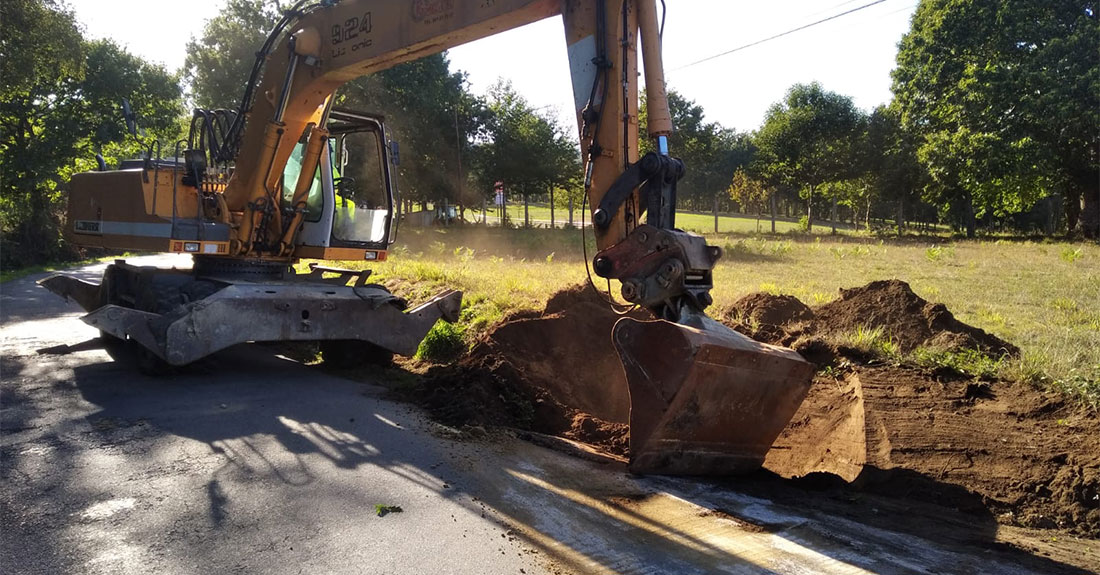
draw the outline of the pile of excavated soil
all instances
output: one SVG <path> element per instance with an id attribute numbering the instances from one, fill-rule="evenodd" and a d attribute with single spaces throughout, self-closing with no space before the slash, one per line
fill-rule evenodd
<path id="1" fill-rule="evenodd" d="M 1100 454 L 1096 449 L 1100 423 L 1095 416 L 1025 386 L 1003 382 L 978 382 L 965 378 L 937 378 L 921 370 L 898 367 L 857 367 L 840 379 L 818 377 L 795 417 L 776 441 L 765 462 L 766 468 L 788 479 L 829 473 L 863 490 L 975 512 L 988 509 L 1002 523 L 1044 528 L 1062 528 L 1094 537 L 1100 536 Z"/>
<path id="2" fill-rule="evenodd" d="M 1045 528 L 1058 527 L 1093 536 L 1100 535 L 1100 454 L 1096 449 L 1100 423 L 1095 415 L 1023 385 L 999 381 L 980 381 L 946 370 L 931 371 L 902 366 L 862 365 L 860 352 L 844 347 L 845 336 L 860 328 L 880 329 L 904 353 L 922 346 L 950 350 L 973 349 L 995 356 L 1018 354 L 1016 346 L 959 321 L 941 304 L 930 303 L 916 295 L 905 282 L 881 281 L 841 291 L 838 299 L 812 309 L 790 296 L 752 294 L 741 299 L 723 314 L 732 327 L 764 342 L 793 346 L 809 359 L 825 365 L 844 357 L 852 366 L 840 378 L 818 376 L 802 406 L 768 453 L 764 467 L 785 478 L 836 477 L 860 489 L 968 510 L 989 510 L 1003 523 Z"/>
<path id="3" fill-rule="evenodd" d="M 875 281 L 865 286 L 840 290 L 840 298 L 814 309 L 815 323 L 828 333 L 849 333 L 863 326 L 867 328 L 881 328 L 884 335 L 896 343 L 900 351 L 905 353 L 922 346 L 942 348 L 969 348 L 987 353 L 1016 355 L 1020 352 L 1017 347 L 979 329 L 960 322 L 941 304 L 931 303 L 916 295 L 907 283 L 898 280 Z"/>
<path id="4" fill-rule="evenodd" d="M 592 286 L 577 286 L 552 295 L 543 312 L 517 315 L 502 323 L 473 347 L 470 353 L 455 365 L 429 370 L 425 383 L 429 399 L 417 399 L 444 423 L 506 425 L 581 441 L 618 455 L 626 454 L 628 436 L 629 398 L 625 377 L 611 340 L 611 328 L 620 317 Z"/>
<path id="5" fill-rule="evenodd" d="M 819 341 L 836 342 L 859 330 L 881 330 L 881 335 L 895 344 L 902 354 L 921 347 L 951 350 L 971 349 L 995 356 L 1019 354 L 1019 348 L 980 329 L 958 321 L 944 305 L 927 301 L 915 294 L 907 283 L 899 280 L 885 280 L 850 289 L 840 289 L 840 298 L 811 309 L 793 296 L 757 293 L 746 296 L 736 302 L 722 314 L 725 321 L 735 329 L 760 341 L 798 348 Z"/>
<path id="6" fill-rule="evenodd" d="M 970 348 L 997 355 L 1018 353 L 1013 345 L 956 320 L 945 307 L 922 300 L 904 282 L 888 281 L 842 291 L 838 300 L 811 309 L 793 297 L 753 294 L 742 299 L 723 315 L 734 328 L 763 342 L 792 346 L 818 364 L 848 365 L 837 378 L 818 376 L 806 399 L 767 457 L 765 467 L 784 479 L 820 480 L 908 501 L 954 507 L 966 512 L 994 513 L 1001 523 L 1047 528 L 1057 527 L 1092 536 L 1100 536 L 1100 455 L 1095 448 L 1100 429 L 1096 416 L 1024 386 L 995 381 L 977 381 L 948 371 L 931 372 L 905 366 L 863 365 L 866 358 L 836 342 L 860 327 L 881 329 L 903 352 L 923 346 L 951 349 Z M 456 365 L 430 370 L 417 397 L 442 423 L 509 426 L 575 439 L 615 454 L 627 454 L 629 401 L 624 374 L 609 336 L 618 317 L 599 293 L 589 287 L 576 287 L 553 296 L 543 312 L 516 316 L 496 327 Z"/>

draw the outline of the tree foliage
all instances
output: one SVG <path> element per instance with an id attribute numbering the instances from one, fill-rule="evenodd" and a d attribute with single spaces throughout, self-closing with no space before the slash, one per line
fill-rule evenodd
<path id="1" fill-rule="evenodd" d="M 68 178 L 76 171 L 93 168 L 97 152 L 113 163 L 124 156 L 137 154 L 141 148 L 126 134 L 119 107 L 122 98 L 130 99 L 138 119 L 151 138 L 175 139 L 182 102 L 177 77 L 160 66 L 149 64 L 108 40 L 85 41 L 69 10 L 49 0 L 14 0 L 4 4 L 0 27 L 0 228 L 3 234 L 3 265 L 22 266 L 59 258 L 68 254 L 59 232 Z"/>
<path id="2" fill-rule="evenodd" d="M 371 76 L 357 79 L 344 86 L 339 93 L 339 104 L 385 115 L 392 139 L 400 140 L 402 152 L 399 179 L 403 197 L 422 202 L 437 202 L 446 201 L 464 206 L 472 199 L 468 193 L 467 177 L 474 137 L 484 120 L 485 111 L 482 103 L 468 92 L 464 73 L 451 71 L 445 54 L 436 54 L 396 66 Z M 459 165 L 464 163 L 461 177 Z"/>
<path id="3" fill-rule="evenodd" d="M 735 172 L 728 189 L 729 196 L 747 211 L 753 211 L 758 215 L 762 214 L 768 203 L 769 192 L 765 183 L 748 176 L 743 168 L 738 168 Z"/>
<path id="4" fill-rule="evenodd" d="M 926 174 L 917 158 L 918 143 L 913 134 L 902 127 L 899 109 L 895 106 L 879 106 L 869 115 L 862 153 L 865 171 L 868 175 L 875 195 L 880 199 L 893 204 L 895 211 L 895 220 L 898 233 L 902 233 L 907 215 L 920 201 L 920 194 L 925 184 Z"/>
<path id="5" fill-rule="evenodd" d="M 1067 0 L 922 0 L 914 16 L 912 26 L 900 45 L 894 77 L 894 91 L 904 127 L 920 137 L 918 156 L 930 175 L 927 197 L 963 223 L 969 236 L 974 234 L 977 219 L 987 216 L 1001 216 L 1027 209 L 1041 197 L 1060 187 L 1070 199 L 1067 212 L 1073 220 L 1077 201 L 1086 200 L 1086 233 L 1096 235 L 1100 211 L 1100 60 L 1095 41 L 1100 35 L 1095 2 Z"/>
<path id="6" fill-rule="evenodd" d="M 336 105 L 384 115 L 391 138 L 400 141 L 402 162 L 398 169 L 398 186 L 403 199 L 421 202 L 451 202 L 463 205 L 476 199 L 471 193 L 460 163 L 469 162 L 475 136 L 484 122 L 484 105 L 467 91 L 464 73 L 451 71 L 445 54 L 433 54 L 350 82 L 338 90 Z M 284 4 L 275 0 L 229 0 L 221 13 L 207 21 L 201 36 L 188 43 L 185 69 L 195 103 L 203 107 L 231 107 L 239 104 L 258 50 L 277 20 Z"/>
<path id="7" fill-rule="evenodd" d="M 726 128 L 717 123 L 705 121 L 704 108 L 674 90 L 669 90 L 667 95 L 673 131 L 669 138 L 670 154 L 681 159 L 686 167 L 685 175 L 678 185 L 677 193 L 681 206 L 701 210 L 709 209 L 715 200 L 728 197 L 728 186 L 735 172 L 750 163 L 755 153 L 755 147 L 749 136 Z M 647 103 L 643 97 L 640 108 L 639 125 L 645 126 L 648 110 Z M 643 154 L 653 150 L 653 143 L 644 137 L 640 145 Z"/>
<path id="8" fill-rule="evenodd" d="M 796 84 L 789 89 L 784 99 L 771 107 L 767 113 L 762 128 L 756 133 L 755 144 L 760 149 L 761 163 L 757 166 L 764 176 L 775 182 L 790 185 L 801 189 L 807 201 L 808 222 L 812 227 L 814 194 L 823 183 L 847 180 L 857 174 L 856 147 L 863 120 L 862 115 L 849 97 L 825 90 L 817 82 L 809 84 Z"/>
<path id="9" fill-rule="evenodd" d="M 222 108 L 233 109 L 239 105 L 256 58 L 256 53 L 261 47 L 282 12 L 282 3 L 275 0 L 228 0 L 220 13 L 207 20 L 201 36 L 190 40 L 187 45 L 183 74 L 190 87 L 191 97 L 196 106 L 211 109 Z"/>
<path id="10" fill-rule="evenodd" d="M 579 151 L 576 146 L 566 135 L 566 131 L 550 115 L 540 115 L 514 89 L 511 84 L 503 81 L 491 87 L 483 138 L 476 151 L 476 164 L 480 189 L 490 194 L 496 182 L 503 182 L 506 194 L 513 196 L 543 195 L 555 188 L 576 189 L 577 177 L 581 170 Z"/>

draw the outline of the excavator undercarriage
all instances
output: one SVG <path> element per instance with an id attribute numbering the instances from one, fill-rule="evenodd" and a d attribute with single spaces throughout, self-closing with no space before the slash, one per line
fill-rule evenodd
<path id="1" fill-rule="evenodd" d="M 309 274 L 294 274 L 291 270 L 260 263 L 234 266 L 232 274 L 218 261 L 222 274 L 206 271 L 200 258 L 191 271 L 132 265 L 120 260 L 109 266 L 99 285 L 61 274 L 54 274 L 38 282 L 45 288 L 79 303 L 88 313 L 81 320 L 100 330 L 104 337 L 132 341 L 146 357 L 140 366 L 151 372 L 163 367 L 186 365 L 236 344 L 248 342 L 318 341 L 326 361 L 348 365 L 355 356 L 366 359 L 387 357 L 386 353 L 413 356 L 419 344 L 437 320 L 456 321 L 461 304 L 461 293 L 450 289 L 409 310 L 406 302 L 378 284 L 367 283 L 370 270 L 354 271 L 313 265 Z"/>

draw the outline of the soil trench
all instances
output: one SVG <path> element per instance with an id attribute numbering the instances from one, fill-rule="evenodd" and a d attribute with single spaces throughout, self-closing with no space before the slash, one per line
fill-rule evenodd
<path id="1" fill-rule="evenodd" d="M 751 294 L 716 315 L 727 325 L 762 342 L 792 347 L 821 368 L 808 396 L 767 455 L 765 467 L 780 478 L 823 478 L 856 490 L 994 516 L 998 522 L 1029 527 L 1062 529 L 1090 537 L 1100 537 L 1100 454 L 1095 451 L 1100 425 L 1095 414 L 1023 385 L 994 380 L 982 381 L 948 370 L 931 370 L 880 361 L 847 343 L 854 332 L 873 331 L 903 354 L 921 348 L 951 351 L 972 350 L 995 357 L 1020 353 L 1012 344 L 957 320 L 944 306 L 921 299 L 904 283 L 895 279 L 841 291 L 838 299 L 812 309 L 791 296 Z M 553 295 L 544 311 L 512 317 L 487 334 L 457 365 L 430 369 L 416 399 L 444 424 L 508 426 L 565 437 L 622 457 L 628 454 L 629 396 L 623 371 L 610 338 L 611 328 L 620 317 L 594 288 L 578 286 Z"/>

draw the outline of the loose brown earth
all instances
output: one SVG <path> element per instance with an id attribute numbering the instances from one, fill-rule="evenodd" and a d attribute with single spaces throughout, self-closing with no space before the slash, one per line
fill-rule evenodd
<path id="1" fill-rule="evenodd" d="M 944 306 L 923 300 L 901 281 L 887 281 L 842 291 L 837 300 L 812 309 L 792 297 L 753 293 L 719 314 L 728 325 L 763 342 L 791 346 L 822 367 L 804 403 L 767 455 L 763 477 L 816 489 L 839 490 L 843 498 L 862 492 L 912 505 L 928 505 L 996 519 L 998 523 L 1038 528 L 1057 528 L 1088 537 L 1100 537 L 1100 422 L 1095 414 L 1024 385 L 995 380 L 981 381 L 947 369 L 931 370 L 880 360 L 846 345 L 844 336 L 858 329 L 879 329 L 903 354 L 919 347 L 978 350 L 989 355 L 1018 354 L 1016 346 L 956 320 Z M 578 287 L 554 295 L 543 312 L 513 317 L 496 327 L 455 366 L 432 369 L 416 394 L 437 419 L 451 425 L 496 425 L 514 427 L 575 439 L 616 455 L 627 455 L 629 399 L 621 367 L 609 337 L 618 316 L 594 289 Z"/>

